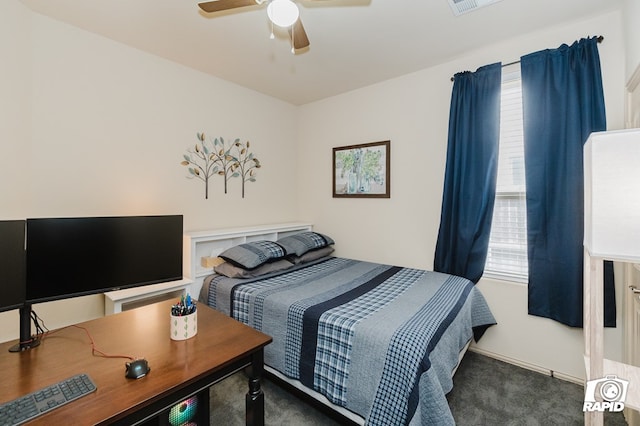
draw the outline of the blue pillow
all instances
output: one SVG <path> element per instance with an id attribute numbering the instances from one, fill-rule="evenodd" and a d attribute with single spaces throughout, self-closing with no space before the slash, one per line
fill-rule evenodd
<path id="1" fill-rule="evenodd" d="M 284 248 L 287 256 L 301 256 L 306 252 L 328 246 L 334 244 L 334 241 L 328 236 L 315 232 L 308 231 L 288 236 L 277 240 L 277 243 Z"/>
<path id="2" fill-rule="evenodd" d="M 247 269 L 255 268 L 268 262 L 283 258 L 285 254 L 284 248 L 275 242 L 264 240 L 241 244 L 230 248 L 218 255 L 228 262 Z"/>

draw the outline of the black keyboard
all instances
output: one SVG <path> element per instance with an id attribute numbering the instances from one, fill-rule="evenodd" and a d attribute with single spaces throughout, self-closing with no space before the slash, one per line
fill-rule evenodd
<path id="1" fill-rule="evenodd" d="M 18 425 L 33 419 L 67 403 L 94 392 L 97 388 L 91 379 L 87 374 L 79 374 L 9 402 L 0 405 L 0 426 L 11 425 Z"/>

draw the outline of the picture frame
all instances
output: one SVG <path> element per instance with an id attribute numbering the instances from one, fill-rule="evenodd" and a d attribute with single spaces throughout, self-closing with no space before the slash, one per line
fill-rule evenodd
<path id="1" fill-rule="evenodd" d="M 333 186 L 332 193 L 334 198 L 390 198 L 390 141 L 376 142 L 338 147 L 333 147 Z"/>

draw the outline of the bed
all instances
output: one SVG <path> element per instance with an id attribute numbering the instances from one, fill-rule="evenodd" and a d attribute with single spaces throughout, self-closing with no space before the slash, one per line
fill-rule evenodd
<path id="1" fill-rule="evenodd" d="M 483 296 L 471 282 L 463 278 L 446 274 L 333 256 L 334 242 L 331 237 L 308 230 L 273 241 L 261 240 L 236 245 L 219 254 L 220 263 L 203 282 L 198 300 L 273 337 L 273 342 L 265 348 L 265 364 L 268 371 L 321 401 L 353 422 L 374 425 L 428 424 L 438 425 L 455 424 L 445 396 L 453 387 L 452 377 L 462 355 L 472 340 L 478 340 L 495 321 Z"/>

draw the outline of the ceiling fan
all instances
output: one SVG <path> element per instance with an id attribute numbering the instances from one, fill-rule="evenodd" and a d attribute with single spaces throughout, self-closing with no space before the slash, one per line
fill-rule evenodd
<path id="1" fill-rule="evenodd" d="M 296 50 L 305 48 L 309 46 L 309 40 L 299 16 L 298 6 L 290 0 L 214 0 L 197 4 L 204 12 L 211 13 L 249 6 L 260 5 L 267 3 L 267 13 L 270 20 L 274 25 L 288 29 L 289 35 L 292 41 L 292 53 Z M 273 39 L 273 32 L 271 36 Z"/>

